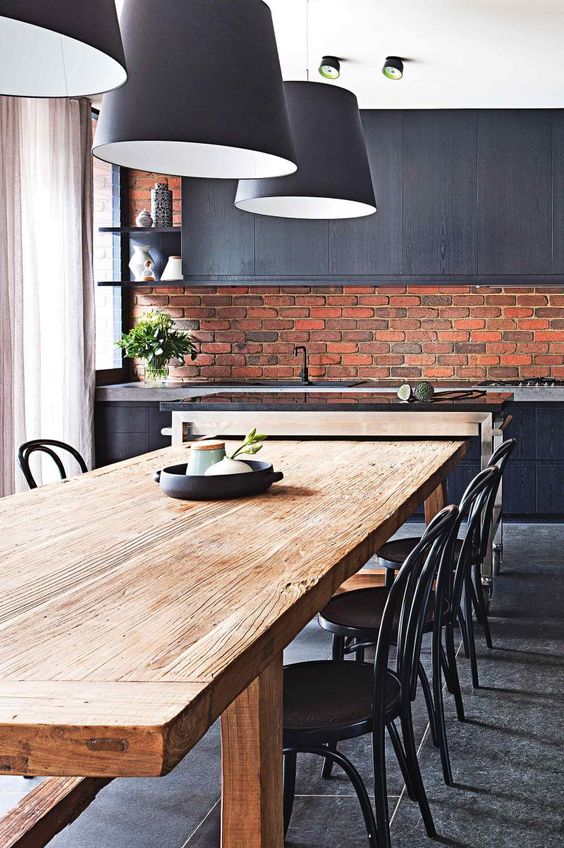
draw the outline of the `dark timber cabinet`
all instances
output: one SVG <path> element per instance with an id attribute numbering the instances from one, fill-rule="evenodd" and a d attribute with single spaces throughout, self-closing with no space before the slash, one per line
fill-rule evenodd
<path id="1" fill-rule="evenodd" d="M 183 262 L 186 282 L 212 283 L 238 281 L 259 284 L 270 281 L 293 284 L 417 282 L 507 284 L 564 283 L 564 118 L 560 110 L 364 110 L 362 120 L 379 212 L 365 218 L 335 221 L 305 221 L 256 216 L 234 208 L 236 181 L 184 179 L 183 184 Z"/>

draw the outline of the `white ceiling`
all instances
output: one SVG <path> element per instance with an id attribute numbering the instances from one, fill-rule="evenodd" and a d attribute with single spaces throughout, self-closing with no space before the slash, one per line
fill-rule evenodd
<path id="1" fill-rule="evenodd" d="M 520 108 L 564 107 L 564 0 L 393 0 L 265 0 L 272 9 L 284 79 L 305 79 L 309 53 L 309 75 L 312 80 L 323 81 L 317 70 L 322 54 L 335 55 L 344 59 L 338 84 L 356 92 L 361 108 Z M 401 81 L 390 81 L 380 72 L 387 54 L 410 58 Z"/>
<path id="2" fill-rule="evenodd" d="M 340 78 L 337 84 L 355 91 L 361 108 L 535 108 L 564 107 L 564 0 L 265 0 L 272 9 L 284 79 L 305 79 L 309 64 L 309 79 L 324 82 L 317 69 L 322 55 L 336 55 L 343 59 Z M 403 79 L 397 82 L 386 79 L 380 71 L 387 54 L 409 58 Z M 124 0 L 115 0 L 119 10 Z"/>

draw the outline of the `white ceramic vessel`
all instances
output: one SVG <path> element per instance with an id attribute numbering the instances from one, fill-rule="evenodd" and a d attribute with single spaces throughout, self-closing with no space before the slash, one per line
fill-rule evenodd
<path id="1" fill-rule="evenodd" d="M 129 264 L 130 269 L 134 275 L 136 281 L 143 281 L 146 275 L 145 272 L 146 268 L 145 264 L 148 260 L 151 264 L 151 267 L 155 264 L 149 252 L 149 245 L 134 245 L 132 255 Z"/>
<path id="2" fill-rule="evenodd" d="M 182 261 L 180 256 L 170 256 L 166 266 L 161 276 L 161 281 L 177 281 L 182 280 Z"/>

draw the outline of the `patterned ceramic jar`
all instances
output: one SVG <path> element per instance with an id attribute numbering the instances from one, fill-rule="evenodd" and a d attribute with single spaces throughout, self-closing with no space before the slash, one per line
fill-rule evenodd
<path id="1" fill-rule="evenodd" d="M 138 227 L 148 228 L 153 226 L 153 220 L 147 209 L 143 209 L 137 216 L 135 220 Z"/>
<path id="2" fill-rule="evenodd" d="M 151 214 L 153 221 L 155 227 L 171 227 L 173 220 L 172 193 L 168 187 L 168 182 L 156 183 L 154 188 L 151 191 Z"/>

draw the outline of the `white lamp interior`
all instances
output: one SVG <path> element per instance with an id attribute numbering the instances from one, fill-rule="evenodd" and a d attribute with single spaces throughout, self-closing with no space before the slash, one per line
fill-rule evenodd
<path id="1" fill-rule="evenodd" d="M 108 91 L 123 84 L 126 79 L 126 71 L 115 59 L 87 44 L 50 30 L 8 18 L 0 17 L 0 54 L 2 58 L 1 85 L 3 94 L 17 96 L 50 97 L 80 96 Z"/>
<path id="2" fill-rule="evenodd" d="M 362 202 L 336 198 L 293 196 L 270 196 L 236 200 L 235 205 L 241 210 L 258 214 L 277 217 L 311 219 L 329 219 L 352 218 L 367 216 L 377 212 L 376 207 Z"/>

